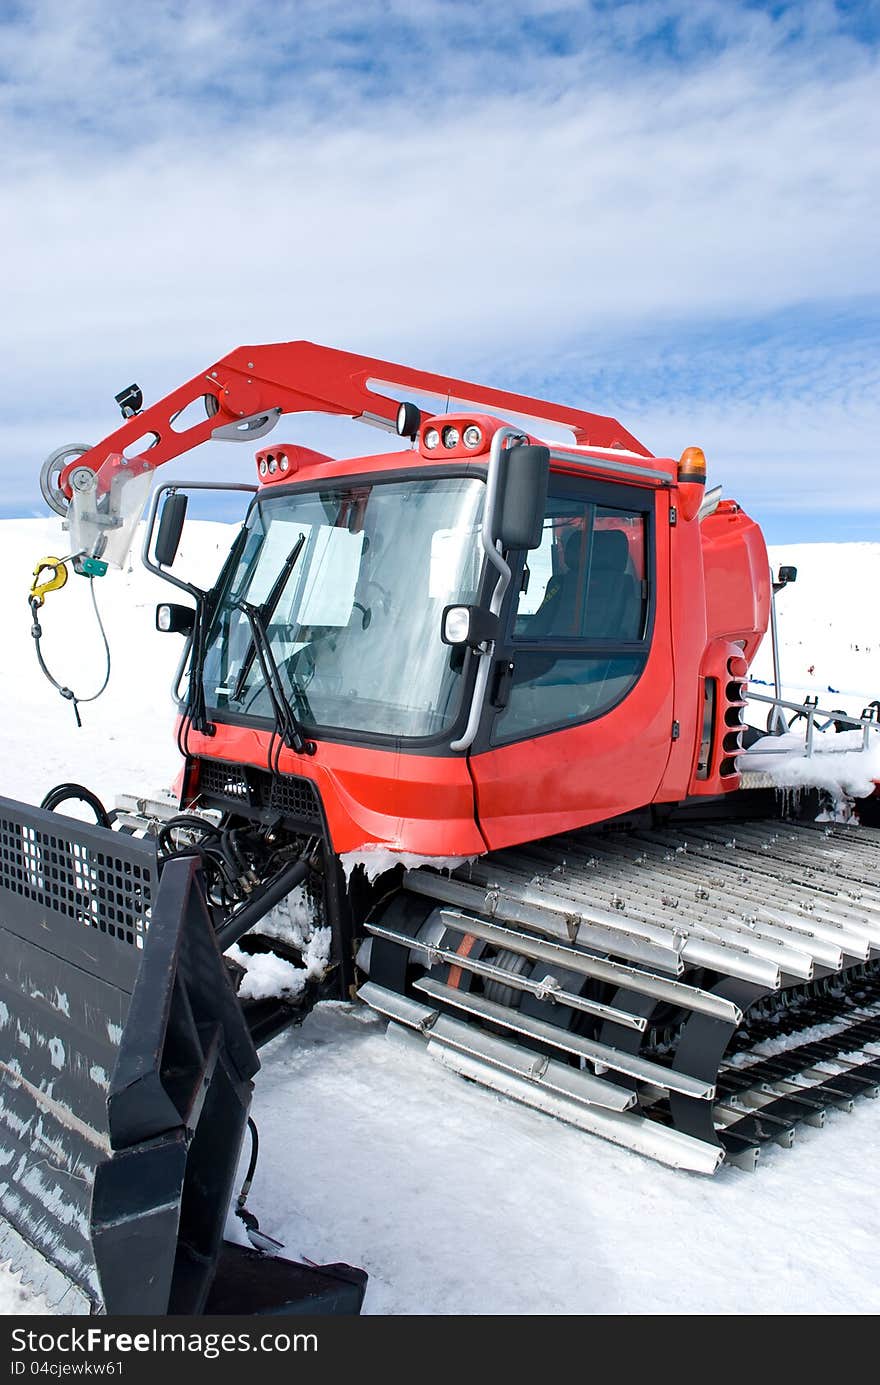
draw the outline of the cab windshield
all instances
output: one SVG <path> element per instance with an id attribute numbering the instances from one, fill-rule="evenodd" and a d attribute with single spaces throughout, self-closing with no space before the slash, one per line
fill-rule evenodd
<path id="1" fill-rule="evenodd" d="M 309 729 L 336 728 L 399 737 L 432 737 L 448 731 L 455 719 L 461 699 L 461 656 L 440 640 L 441 612 L 446 605 L 476 601 L 483 567 L 479 534 L 485 486 L 479 479 L 451 478 L 396 480 L 261 498 L 250 513 L 242 554 L 221 598 L 209 633 L 204 671 L 206 702 L 214 709 L 244 716 L 273 717 L 272 703 L 253 643 L 253 628 L 240 603 L 254 607 L 266 632 L 287 698 L 300 723 Z"/>

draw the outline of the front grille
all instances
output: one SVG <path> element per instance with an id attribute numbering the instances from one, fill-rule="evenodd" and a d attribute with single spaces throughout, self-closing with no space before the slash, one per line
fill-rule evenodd
<path id="1" fill-rule="evenodd" d="M 320 803 L 314 785 L 307 779 L 293 775 L 271 775 L 268 771 L 235 763 L 203 758 L 199 761 L 198 794 L 203 801 L 219 801 L 220 806 L 229 808 L 246 807 L 261 813 L 275 813 L 292 820 L 317 826 L 321 825 Z"/>
<path id="2" fill-rule="evenodd" d="M 269 783 L 269 806 L 283 813 L 310 821 L 317 820 L 319 816 L 316 794 L 313 786 L 310 781 L 293 776 L 283 776 Z"/>
<path id="3" fill-rule="evenodd" d="M 240 802 L 251 803 L 251 793 L 244 767 L 237 764 L 207 759 L 200 759 L 200 769 L 198 782 L 201 793 L 227 798 L 232 798 Z"/>

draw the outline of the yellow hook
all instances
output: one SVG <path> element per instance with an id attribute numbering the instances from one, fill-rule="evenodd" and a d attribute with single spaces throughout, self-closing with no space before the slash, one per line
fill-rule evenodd
<path id="1" fill-rule="evenodd" d="M 65 585 L 68 579 L 68 569 L 62 560 L 49 556 L 39 561 L 33 572 L 34 579 L 28 599 L 37 607 L 41 607 L 48 592 L 60 589 Z M 39 581 L 40 574 L 45 570 L 51 570 L 52 576 L 43 582 Z"/>

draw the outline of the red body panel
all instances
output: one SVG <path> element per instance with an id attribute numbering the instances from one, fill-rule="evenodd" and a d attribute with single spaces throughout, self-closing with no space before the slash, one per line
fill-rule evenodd
<path id="1" fill-rule="evenodd" d="M 709 636 L 742 641 L 745 655 L 749 663 L 754 658 L 768 624 L 771 596 L 769 558 L 761 529 L 732 501 L 723 501 L 714 514 L 702 521 L 701 532 L 706 594 L 707 624 Z"/>
<path id="2" fill-rule="evenodd" d="M 669 756 L 673 715 L 672 670 L 667 642 L 657 642 L 639 683 L 617 707 L 590 723 L 543 735 L 473 757 L 471 763 L 477 790 L 477 804 L 481 828 L 491 850 L 604 821 L 652 801 Z"/>
<path id="3" fill-rule="evenodd" d="M 733 772 L 720 773 L 724 760 L 732 758 L 724 753 L 725 716 L 729 708 L 740 706 L 740 698 L 727 695 L 732 680 L 728 667 L 729 660 L 742 656 L 751 662 L 768 627 L 771 595 L 769 565 L 765 543 L 759 527 L 733 501 L 723 501 L 713 515 L 680 522 L 672 531 L 670 581 L 676 689 L 676 715 L 681 731 L 673 749 L 656 801 L 675 802 L 690 794 L 709 795 L 732 791 L 739 786 L 739 775 Z M 703 682 L 707 677 L 716 680 L 717 704 L 709 777 L 700 779 L 695 776 L 703 725 Z"/>
<path id="4" fill-rule="evenodd" d="M 600 822 L 652 802 L 661 781 L 671 751 L 674 713 L 674 671 L 670 636 L 668 491 L 657 492 L 656 599 L 653 640 L 645 668 L 637 684 L 616 707 L 589 723 L 545 734 L 472 757 L 471 765 L 477 792 L 477 807 L 481 828 L 490 848 L 494 849 Z"/>
<path id="5" fill-rule="evenodd" d="M 464 857 L 483 853 L 487 846 L 475 823 L 473 788 L 465 757 L 415 755 L 394 750 L 365 748 L 340 742 L 318 741 L 315 755 L 299 755 L 289 749 L 282 752 L 279 764 L 280 771 L 312 780 L 320 794 L 334 851 L 340 854 L 376 845 L 425 856 Z M 218 723 L 216 736 L 206 737 L 190 731 L 189 748 L 195 754 L 266 768 L 270 737 L 266 731 Z"/>
<path id="6" fill-rule="evenodd" d="M 699 520 L 684 521 L 680 519 L 676 526 L 668 526 L 670 544 L 669 579 L 670 623 L 670 644 L 673 655 L 675 697 L 673 717 L 678 722 L 679 734 L 672 746 L 665 772 L 654 796 L 655 802 L 676 802 L 686 797 L 692 782 L 701 730 L 702 706 L 698 684 L 699 672 L 707 641 L 705 589 L 703 578 L 701 534 Z M 677 503 L 674 493 L 670 503 Z"/>

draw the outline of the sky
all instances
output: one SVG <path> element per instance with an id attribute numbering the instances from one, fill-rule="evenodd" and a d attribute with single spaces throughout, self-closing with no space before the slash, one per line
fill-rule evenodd
<path id="1" fill-rule="evenodd" d="M 63 444 L 96 442 L 118 424 L 114 393 L 136 379 L 150 403 L 240 344 L 305 338 L 614 415 L 659 456 L 702 445 L 711 476 L 761 521 L 770 542 L 876 539 L 880 530 L 880 258 L 877 253 L 880 144 L 880 0 L 753 3 L 736 0 L 305 0 L 112 3 L 108 0 L 0 0 L 0 477 L 0 515 L 43 514 L 36 477 L 45 455 Z M 275 435 L 351 455 L 382 447 L 381 435 L 350 424 L 329 430 L 292 418 Z M 212 445 L 173 474 L 251 480 L 252 464 L 243 445 Z"/>

